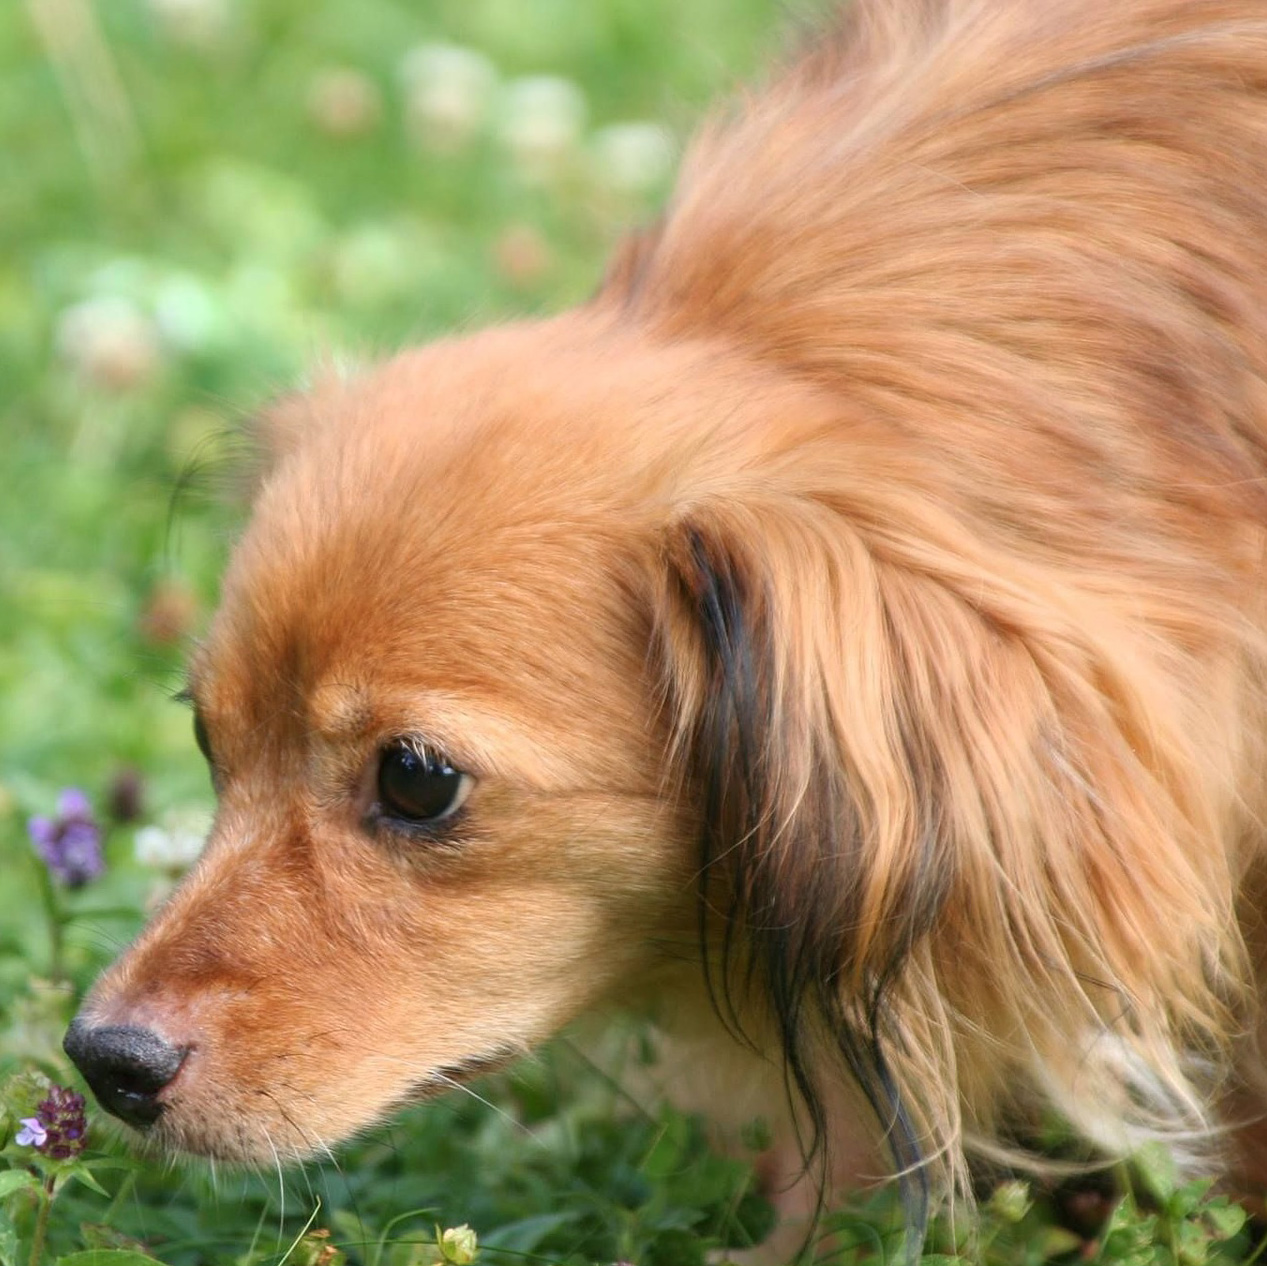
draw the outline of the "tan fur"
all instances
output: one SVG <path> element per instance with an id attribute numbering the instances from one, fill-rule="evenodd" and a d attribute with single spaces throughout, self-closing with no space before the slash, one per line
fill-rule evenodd
<path id="1" fill-rule="evenodd" d="M 156 1137 L 171 1145 L 231 1158 L 302 1154 L 360 1128 L 411 1095 L 529 1048 L 582 1013 L 615 1001 L 651 1005 L 693 1053 L 734 1042 L 706 1002 L 696 909 L 701 831 L 721 842 L 705 942 L 715 984 L 732 977 L 722 949 L 728 909 L 740 958 L 792 927 L 808 1012 L 798 1040 L 824 1101 L 834 1189 L 874 1172 L 884 1128 L 849 1085 L 838 1036 L 868 1031 L 879 1044 L 920 1154 L 945 1182 L 961 1179 L 964 1147 L 1005 1148 L 1051 1105 L 1110 1154 L 1158 1134 L 1209 1168 L 1235 1156 L 1214 1115 L 1258 1116 L 1260 994 L 1264 699 L 1263 530 L 1267 520 L 1267 16 L 1258 0 L 869 0 L 793 69 L 703 134 L 663 224 L 625 247 L 597 299 L 575 313 L 415 351 L 286 406 L 280 443 L 191 677 L 217 763 L 222 807 L 202 863 L 88 1003 L 93 1019 L 147 1024 L 196 1051 L 169 1089 Z M 378 753 L 398 736 L 422 737 L 478 780 L 454 839 L 423 847 L 368 824 Z M 754 1085 L 788 1148 L 778 1004 L 758 986 L 782 971 L 777 945 L 730 993 L 735 1024 L 765 1043 L 772 1077 L 736 1057 L 698 1056 Z M 716 700 L 739 680 L 764 718 L 758 796 L 744 781 Z M 707 603 L 724 589 L 754 650 L 741 680 L 720 661 Z M 1261 1127 L 1241 1134 L 1239 1179 L 1267 1182 Z M 717 823 L 702 770 L 712 762 L 726 786 Z M 751 1102 L 728 1083 L 715 1100 Z"/>

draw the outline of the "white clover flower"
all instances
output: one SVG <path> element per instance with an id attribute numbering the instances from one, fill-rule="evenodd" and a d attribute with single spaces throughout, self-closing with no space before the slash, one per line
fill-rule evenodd
<path id="1" fill-rule="evenodd" d="M 312 77 L 307 98 L 308 116 L 324 134 L 337 138 L 351 138 L 365 134 L 374 128 L 382 115 L 382 95 L 374 81 L 357 69 L 345 67 L 331 67 L 319 71 Z"/>
<path id="2" fill-rule="evenodd" d="M 165 829 L 156 825 L 148 825 L 137 830 L 134 836 L 134 855 L 138 863 L 149 868 L 160 869 L 167 869 L 173 849 L 171 837 Z"/>
<path id="3" fill-rule="evenodd" d="M 437 1230 L 437 1240 L 443 1261 L 454 1266 L 469 1266 L 476 1261 L 478 1250 L 477 1234 L 467 1223 L 457 1227 L 449 1228 L 442 1231 Z"/>
<path id="4" fill-rule="evenodd" d="M 88 299 L 64 311 L 57 322 L 55 341 L 59 353 L 92 385 L 113 390 L 125 390 L 139 386 L 151 378 L 158 368 L 160 357 L 158 333 L 153 321 L 131 300 L 116 294 Z"/>
<path id="5" fill-rule="evenodd" d="M 401 75 L 406 95 L 406 124 L 413 138 L 425 148 L 446 152 L 458 150 L 473 138 L 486 121 L 498 78 L 496 68 L 487 57 L 475 50 L 451 44 L 427 43 L 416 47 L 407 53 L 401 64 Z"/>
<path id="6" fill-rule="evenodd" d="M 506 86 L 500 108 L 499 138 L 508 151 L 519 175 L 531 183 L 544 183 L 561 173 L 577 151 L 586 121 L 587 105 L 581 89 L 572 81 L 556 76 L 535 76 L 514 80 Z"/>
<path id="7" fill-rule="evenodd" d="M 174 274 L 164 279 L 157 287 L 154 298 L 155 319 L 158 331 L 167 344 L 182 352 L 199 352 L 219 342 L 226 332 L 227 319 L 211 289 L 197 277 L 189 274 Z"/>
<path id="8" fill-rule="evenodd" d="M 672 170 L 676 147 L 671 133 L 662 125 L 651 122 L 629 122 L 607 126 L 595 132 L 591 141 L 594 172 L 600 183 L 620 193 L 640 194 L 653 190 L 664 182 Z"/>
<path id="9" fill-rule="evenodd" d="M 211 814 L 204 809 L 191 807 L 169 811 L 164 814 L 159 823 L 140 828 L 134 835 L 134 854 L 137 862 L 146 867 L 170 873 L 178 873 L 188 868 L 199 856 L 211 824 Z"/>

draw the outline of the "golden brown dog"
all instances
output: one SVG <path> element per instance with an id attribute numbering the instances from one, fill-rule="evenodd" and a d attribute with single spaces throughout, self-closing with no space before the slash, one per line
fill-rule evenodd
<path id="1" fill-rule="evenodd" d="M 890 1165 L 913 1190 L 960 1181 L 971 1148 L 1014 1153 L 1036 1115 L 1053 1108 L 1106 1155 L 1165 1137 L 1192 1163 L 1267 1182 L 1267 1144 L 1256 1134 L 1264 886 L 1267 455 L 1267 9 L 1260 0 L 859 0 L 817 49 L 701 137 L 663 223 L 623 248 L 598 296 L 577 312 L 410 352 L 279 406 L 264 427 L 270 459 L 189 687 L 221 807 L 203 859 L 171 902 L 95 990 L 67 1043 L 105 1104 L 170 1147 L 227 1158 L 304 1154 L 350 1134 L 400 1103 L 507 1061 L 595 1007 L 646 1001 L 730 1118 L 762 1113 L 776 1122 L 772 1173 L 794 1176 L 797 1127 L 825 1143 L 828 1160 L 783 1197 L 789 1208 Z"/>

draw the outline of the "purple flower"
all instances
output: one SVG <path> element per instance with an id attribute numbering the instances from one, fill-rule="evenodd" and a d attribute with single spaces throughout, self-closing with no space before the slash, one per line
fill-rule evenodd
<path id="1" fill-rule="evenodd" d="M 105 867 L 101 848 L 101 829 L 94 819 L 86 795 L 78 789 L 68 788 L 59 796 L 57 816 L 51 818 L 41 815 L 33 817 L 28 821 L 28 832 L 40 856 L 52 874 L 67 887 L 76 888 L 99 876 Z"/>
<path id="2" fill-rule="evenodd" d="M 25 1146 L 32 1146 L 38 1149 L 42 1148 L 47 1140 L 47 1131 L 38 1118 L 22 1118 L 20 1122 L 22 1128 L 17 1134 L 15 1140 L 18 1145 Z"/>
<path id="3" fill-rule="evenodd" d="M 85 1148 L 87 1127 L 84 1096 L 66 1087 L 52 1085 L 46 1098 L 37 1105 L 37 1117 L 21 1119 L 22 1128 L 15 1140 L 22 1145 L 30 1145 L 53 1160 L 69 1160 L 78 1157 Z"/>

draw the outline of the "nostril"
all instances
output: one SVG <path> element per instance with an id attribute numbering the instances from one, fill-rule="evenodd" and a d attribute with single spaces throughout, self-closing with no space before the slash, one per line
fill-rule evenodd
<path id="1" fill-rule="evenodd" d="M 156 1096 L 174 1078 L 189 1049 L 174 1046 L 156 1033 L 144 1027 L 123 1025 L 93 1026 L 78 1017 L 68 1029 L 62 1046 L 83 1075 L 102 1107 L 135 1127 L 153 1124 L 163 1110 Z"/>

